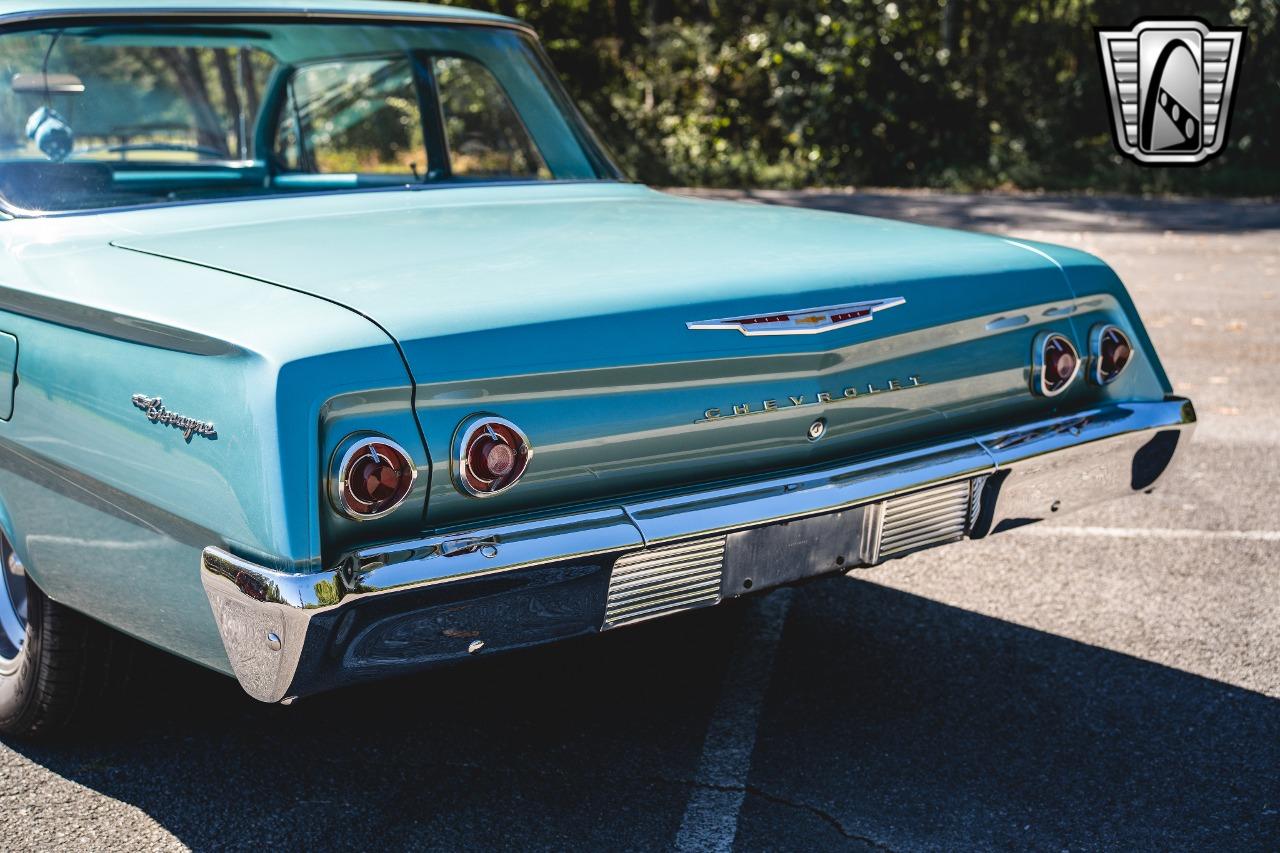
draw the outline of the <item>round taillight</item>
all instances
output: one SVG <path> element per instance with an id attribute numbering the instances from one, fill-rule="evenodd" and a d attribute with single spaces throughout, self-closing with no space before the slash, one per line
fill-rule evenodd
<path id="1" fill-rule="evenodd" d="M 347 517 L 362 521 L 383 517 L 398 508 L 408 497 L 418 473 L 410 455 L 399 445 L 383 436 L 351 436 L 343 442 L 335 453 L 332 494 L 334 506 Z"/>
<path id="2" fill-rule="evenodd" d="M 1035 393 L 1048 397 L 1062 393 L 1074 380 L 1079 372 L 1080 360 L 1077 350 L 1068 338 L 1058 333 L 1044 332 L 1036 337 L 1033 350 L 1032 388 Z"/>
<path id="3" fill-rule="evenodd" d="M 510 421 L 495 416 L 477 415 L 464 421 L 459 427 L 455 440 L 453 464 L 455 485 L 465 494 L 476 497 L 490 497 L 511 488 L 523 475 L 532 456 L 532 450 L 526 435 Z"/>
<path id="4" fill-rule="evenodd" d="M 1094 327 L 1090 336 L 1092 368 L 1090 377 L 1097 385 L 1106 385 L 1114 381 L 1127 367 L 1133 356 L 1133 346 L 1127 335 L 1116 326 L 1107 324 L 1101 324 Z"/>

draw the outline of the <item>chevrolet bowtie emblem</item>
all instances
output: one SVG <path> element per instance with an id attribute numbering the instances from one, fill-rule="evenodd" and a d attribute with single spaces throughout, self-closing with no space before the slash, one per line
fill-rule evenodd
<path id="1" fill-rule="evenodd" d="M 1121 153 L 1146 165 L 1196 165 L 1219 153 L 1225 144 L 1244 39 L 1244 27 L 1211 28 L 1200 20 L 1143 19 L 1129 29 L 1098 28 L 1096 35 L 1110 106 L 1114 142 Z"/>
<path id="2" fill-rule="evenodd" d="M 905 304 L 906 300 L 901 296 L 835 306 L 691 322 L 686 324 L 689 330 L 736 330 L 747 336 L 793 335 L 825 333 L 833 330 L 871 321 L 875 312 Z"/>

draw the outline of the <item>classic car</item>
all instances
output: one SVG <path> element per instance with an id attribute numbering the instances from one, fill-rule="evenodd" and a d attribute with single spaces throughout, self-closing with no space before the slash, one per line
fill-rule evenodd
<path id="1" fill-rule="evenodd" d="M 453 8 L 359 1 L 36 0 L 6 4 L 0 17 L 0 533 L 0 728 L 9 733 L 50 733 L 74 718 L 109 678 L 116 639 L 125 634 L 232 677 L 255 699 L 280 704 L 343 685 L 600 632 L 990 534 L 1154 487 L 1195 428 L 1193 406 L 1173 392 L 1128 294 L 1107 264 L 1074 249 L 872 218 L 677 197 L 626 180 L 559 85 L 534 35 L 520 21 Z"/>

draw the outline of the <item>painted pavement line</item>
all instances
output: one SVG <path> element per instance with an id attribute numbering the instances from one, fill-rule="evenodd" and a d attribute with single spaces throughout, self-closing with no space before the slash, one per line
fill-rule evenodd
<path id="1" fill-rule="evenodd" d="M 1215 530 L 1156 528 L 1120 528 L 1093 526 L 1078 527 L 1060 526 L 1031 526 L 1014 531 L 1024 535 L 1126 538 L 1169 539 L 1236 540 L 1280 542 L 1280 531 L 1240 530 Z"/>
<path id="2" fill-rule="evenodd" d="M 745 798 L 747 779 L 755 746 L 760 715 L 771 677 L 775 655 L 780 642 L 793 595 L 793 589 L 783 588 L 751 602 L 740 633 L 739 644 L 731 659 L 718 702 L 709 722 L 695 779 L 696 785 L 687 804 L 674 847 L 678 851 L 731 851 L 737 833 L 739 814 Z"/>

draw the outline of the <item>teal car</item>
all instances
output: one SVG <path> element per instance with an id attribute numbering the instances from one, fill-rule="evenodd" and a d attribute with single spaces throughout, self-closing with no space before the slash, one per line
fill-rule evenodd
<path id="1" fill-rule="evenodd" d="M 232 677 L 255 699 L 280 704 L 335 687 L 599 632 L 1005 530 L 1154 487 L 1194 430 L 1194 408 L 1173 392 L 1124 286 L 1098 258 L 1061 247 L 854 216 L 677 198 L 625 180 L 557 83 L 533 34 L 518 21 L 451 8 L 351 0 L 193 3 L 188 0 L 6 2 L 0 19 L 0 730 L 47 733 L 72 719 L 106 680 L 122 633 Z"/>

